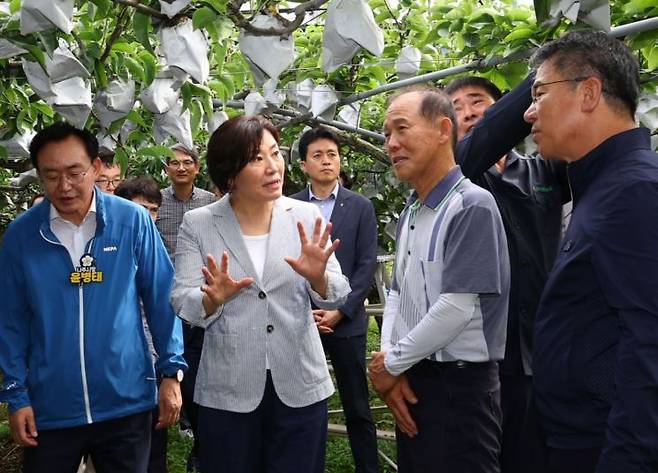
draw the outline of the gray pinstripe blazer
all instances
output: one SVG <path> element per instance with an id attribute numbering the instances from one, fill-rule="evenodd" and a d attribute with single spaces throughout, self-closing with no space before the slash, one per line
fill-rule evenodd
<path id="1" fill-rule="evenodd" d="M 326 301 L 313 291 L 307 281 L 296 273 L 284 260 L 284 256 L 299 256 L 301 248 L 296 222 L 302 220 L 309 236 L 316 218 L 321 215 L 316 206 L 285 197 L 278 198 L 274 205 L 264 271 L 262 281 L 257 276 L 240 232 L 240 227 L 227 196 L 214 203 L 186 213 L 179 232 L 175 259 L 176 273 L 172 303 L 179 316 L 191 323 L 207 329 L 195 389 L 195 402 L 207 407 L 238 412 L 252 412 L 261 401 L 266 381 L 266 353 L 276 393 L 283 403 L 291 407 L 303 407 L 329 397 L 334 390 L 328 371 L 319 335 L 313 319 L 309 296 L 320 308 L 338 308 L 351 290 L 333 254 L 327 265 L 329 289 Z M 205 319 L 200 287 L 205 281 L 200 269 L 206 262 L 208 252 L 219 262 L 224 250 L 229 253 L 229 272 L 234 279 L 253 277 L 255 282 L 241 291 L 215 313 Z"/>

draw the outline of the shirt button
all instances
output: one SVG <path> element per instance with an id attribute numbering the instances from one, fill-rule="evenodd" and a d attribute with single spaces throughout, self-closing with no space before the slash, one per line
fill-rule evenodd
<path id="1" fill-rule="evenodd" d="M 258 296 L 260 299 L 264 299 L 266 298 L 266 294 L 262 291 L 260 291 L 258 295 Z"/>
<path id="2" fill-rule="evenodd" d="M 416 229 L 415 228 L 415 225 L 411 225 L 410 228 L 412 230 Z"/>
<path id="3" fill-rule="evenodd" d="M 406 252 L 409 254 L 407 255 L 411 255 L 411 251 Z"/>
<path id="4" fill-rule="evenodd" d="M 267 325 L 267 333 L 271 333 L 274 329 L 275 328 L 271 325 Z"/>

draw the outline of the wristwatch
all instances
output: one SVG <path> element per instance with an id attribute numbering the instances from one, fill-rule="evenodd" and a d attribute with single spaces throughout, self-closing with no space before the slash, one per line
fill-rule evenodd
<path id="1" fill-rule="evenodd" d="M 165 378 L 176 379 L 179 383 L 182 382 L 182 381 L 184 377 L 184 373 L 182 369 L 178 369 L 175 373 L 171 374 L 163 374 L 162 377 Z"/>

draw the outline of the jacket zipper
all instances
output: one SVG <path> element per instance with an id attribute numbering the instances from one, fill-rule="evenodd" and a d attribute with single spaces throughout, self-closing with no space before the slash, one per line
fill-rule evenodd
<path id="1" fill-rule="evenodd" d="M 80 338 L 79 346 L 81 375 L 83 387 L 83 392 L 85 407 L 85 412 L 88 424 L 92 424 L 93 420 L 91 415 L 90 400 L 88 389 L 86 370 L 86 362 L 84 348 L 85 344 L 84 327 L 84 298 L 83 285 L 82 282 L 79 286 L 79 340 Z M 66 251 L 68 256 L 68 251 L 64 245 L 59 242 L 49 240 L 43 233 L 41 229 L 40 231 L 41 236 L 48 242 L 63 247 Z M 93 238 L 87 243 L 86 253 L 90 252 L 95 237 L 91 237 Z M 72 264 L 73 269 L 75 272 L 76 267 Z"/>

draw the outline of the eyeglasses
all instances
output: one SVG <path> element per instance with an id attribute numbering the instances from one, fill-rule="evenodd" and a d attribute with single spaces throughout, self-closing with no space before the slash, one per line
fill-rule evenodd
<path id="1" fill-rule="evenodd" d="M 537 88 L 547 86 L 549 85 L 567 82 L 580 82 L 586 80 L 591 76 L 581 76 L 581 77 L 559 80 L 547 82 L 536 82 L 532 85 L 531 89 L 531 93 L 533 104 L 538 100 L 537 93 Z"/>
<path id="2" fill-rule="evenodd" d="M 172 160 L 167 163 L 167 167 L 168 166 L 175 169 L 179 168 L 181 165 L 186 168 L 190 168 L 194 166 L 196 162 L 195 161 L 191 159 L 187 159 L 187 160 L 180 161 L 176 160 Z"/>
<path id="3" fill-rule="evenodd" d="M 89 172 L 89 171 L 93 166 L 93 162 L 90 166 L 83 171 L 70 171 L 62 173 L 49 173 L 46 175 L 40 175 L 40 177 L 45 186 L 53 188 L 59 185 L 61 179 L 63 179 L 70 184 L 80 184 L 84 179 Z"/>
<path id="4" fill-rule="evenodd" d="M 115 188 L 119 186 L 124 180 L 123 178 L 115 178 L 113 179 L 101 178 L 95 181 L 97 185 L 107 188 L 110 184 Z"/>

